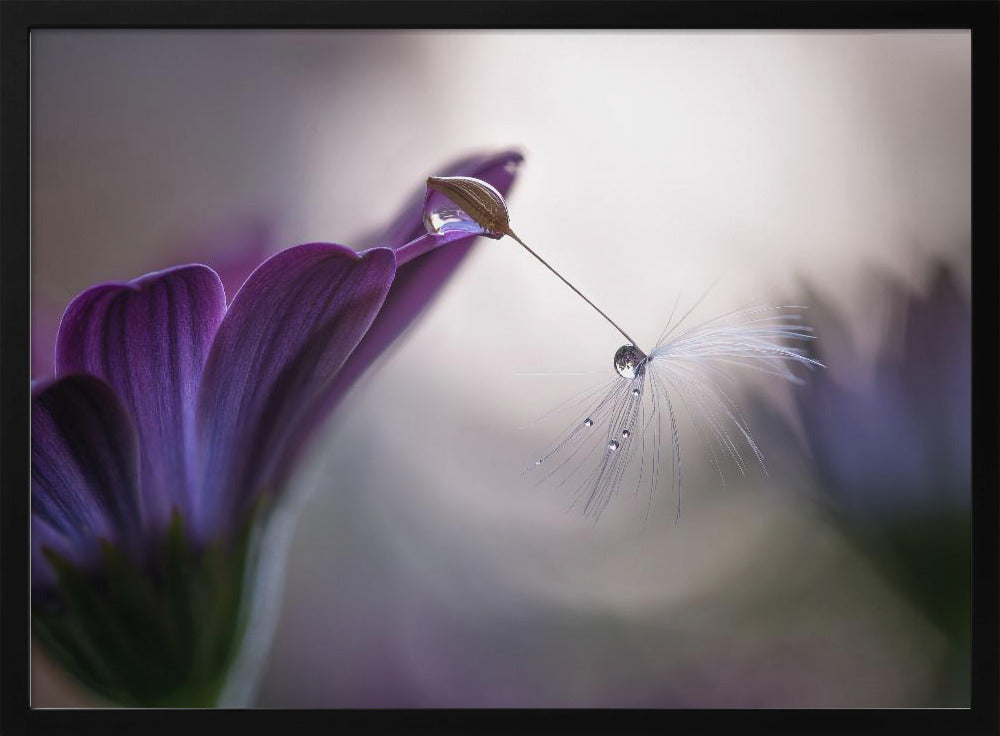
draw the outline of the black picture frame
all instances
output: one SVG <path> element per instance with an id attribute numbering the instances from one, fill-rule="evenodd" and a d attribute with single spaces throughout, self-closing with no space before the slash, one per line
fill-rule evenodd
<path id="1" fill-rule="evenodd" d="M 998 225 L 998 90 L 1000 3 L 985 1 L 928 2 L 740 1 L 701 2 L 493 1 L 376 2 L 248 1 L 177 2 L 4 0 L 0 7 L 0 90 L 2 94 L 0 245 L 2 342 L 0 346 L 0 380 L 2 384 L 0 539 L 2 569 L 2 665 L 0 689 L 3 734 L 219 732 L 230 729 L 279 729 L 384 728 L 428 733 L 595 732 L 884 733 L 915 729 L 957 734 L 997 733 L 1000 728 L 998 637 L 998 447 L 997 337 Z M 29 36 L 33 28 L 395 28 L 588 29 L 607 28 L 736 29 L 970 29 L 972 33 L 973 93 L 973 488 L 973 633 L 971 709 L 915 710 L 418 710 L 247 711 L 33 710 L 29 707 L 28 517 L 29 513 L 29 283 L 30 277 Z"/>

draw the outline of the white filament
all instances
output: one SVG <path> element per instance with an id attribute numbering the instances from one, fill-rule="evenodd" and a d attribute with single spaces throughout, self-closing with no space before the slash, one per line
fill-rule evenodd
<path id="1" fill-rule="evenodd" d="M 811 369 L 823 366 L 797 346 L 813 338 L 812 329 L 803 323 L 797 306 L 777 307 L 757 306 L 736 310 L 682 330 L 680 326 L 697 304 L 675 323 L 669 322 L 635 378 L 617 376 L 569 402 L 574 405 L 586 404 L 587 411 L 566 428 L 557 441 L 530 466 L 543 468 L 540 483 L 554 477 L 558 487 L 575 487 L 570 506 L 597 520 L 618 492 L 629 469 L 637 470 L 636 491 L 648 487 L 647 515 L 660 478 L 662 439 L 669 434 L 671 446 L 672 489 L 676 497 L 676 519 L 681 514 L 682 460 L 678 415 L 681 410 L 692 420 L 711 463 L 724 483 L 723 461 L 734 464 L 742 476 L 757 464 L 766 475 L 764 456 L 736 402 L 725 389 L 736 383 L 735 373 L 743 369 L 764 373 L 795 384 L 803 381 L 791 370 L 795 364 Z"/>

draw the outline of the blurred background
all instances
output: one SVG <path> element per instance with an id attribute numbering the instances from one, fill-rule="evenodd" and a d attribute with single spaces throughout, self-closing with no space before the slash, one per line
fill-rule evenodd
<path id="1" fill-rule="evenodd" d="M 677 299 L 688 306 L 715 284 L 694 315 L 703 319 L 754 302 L 806 305 L 826 370 L 791 388 L 748 377 L 741 397 L 770 473 L 727 466 L 724 489 L 693 432 L 684 437 L 684 511 L 678 523 L 666 479 L 644 524 L 645 498 L 624 494 L 597 525 L 566 508 L 566 496 L 520 473 L 563 428 L 537 418 L 604 377 L 607 372 L 621 337 L 510 240 L 481 242 L 431 308 L 340 405 L 297 484 L 302 509 L 290 547 L 279 618 L 256 704 L 271 707 L 488 706 L 892 707 L 969 705 L 969 503 L 970 37 L 968 33 L 366 32 L 46 31 L 32 32 L 32 247 L 33 375 L 46 374 L 60 311 L 77 292 L 101 280 L 123 280 L 241 242 L 263 254 L 309 240 L 355 244 L 384 225 L 425 178 L 462 154 L 516 147 L 527 157 L 508 201 L 515 230 L 643 344 L 653 344 Z M 95 702 L 37 653 L 32 664 L 33 706 L 86 705 Z"/>

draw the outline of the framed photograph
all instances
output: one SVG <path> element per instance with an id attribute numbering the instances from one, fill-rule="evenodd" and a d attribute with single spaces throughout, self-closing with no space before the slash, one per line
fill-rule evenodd
<path id="1" fill-rule="evenodd" d="M 997 727 L 996 365 L 997 3 L 3 3 L 3 714 L 12 732 L 211 728 L 290 717 L 453 732 L 659 729 L 872 732 L 930 723 L 950 733 L 988 733 Z"/>

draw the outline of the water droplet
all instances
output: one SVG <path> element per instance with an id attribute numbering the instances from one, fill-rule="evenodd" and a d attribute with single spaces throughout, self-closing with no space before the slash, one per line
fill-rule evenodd
<path id="1" fill-rule="evenodd" d="M 470 177 L 429 177 L 427 184 L 428 188 L 425 198 L 423 219 L 426 230 L 432 234 L 443 234 L 457 232 L 480 235 L 496 239 L 502 238 L 508 222 L 506 206 L 502 197 L 497 190 L 487 183 Z"/>
<path id="2" fill-rule="evenodd" d="M 543 460 L 541 459 L 539 459 L 535 461 L 535 464 L 536 466 L 542 464 Z"/>
<path id="3" fill-rule="evenodd" d="M 619 444 L 616 440 L 613 440 L 608 443 L 608 448 L 610 452 L 614 452 L 618 449 L 620 445 Z"/>
<path id="4" fill-rule="evenodd" d="M 492 235 L 485 232 L 483 228 L 465 213 L 447 201 L 444 206 L 438 209 L 424 212 L 424 225 L 428 233 L 440 235 L 458 231 L 481 235 Z"/>
<path id="5" fill-rule="evenodd" d="M 639 388 L 633 388 L 631 391 L 632 395 L 636 397 L 639 396 L 640 392 Z"/>
<path id="6" fill-rule="evenodd" d="M 584 420 L 583 425 L 589 427 L 593 425 L 593 420 L 589 417 Z"/>
<path id="7" fill-rule="evenodd" d="M 630 430 L 626 429 L 625 428 L 622 432 L 622 437 L 627 439 L 631 434 Z"/>
<path id="8" fill-rule="evenodd" d="M 613 362 L 615 370 L 624 378 L 629 379 L 633 379 L 642 373 L 647 357 L 643 352 L 633 345 L 624 345 L 616 351 Z"/>

